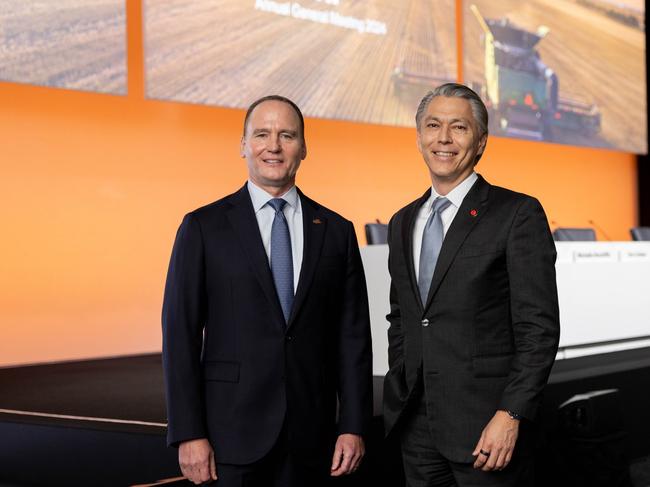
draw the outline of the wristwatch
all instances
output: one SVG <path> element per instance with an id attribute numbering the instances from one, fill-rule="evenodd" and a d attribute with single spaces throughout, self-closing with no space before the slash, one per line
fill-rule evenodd
<path id="1" fill-rule="evenodd" d="M 518 420 L 522 420 L 523 418 L 524 417 L 519 414 L 510 410 L 506 410 L 507 414 L 509 415 L 511 419 Z"/>

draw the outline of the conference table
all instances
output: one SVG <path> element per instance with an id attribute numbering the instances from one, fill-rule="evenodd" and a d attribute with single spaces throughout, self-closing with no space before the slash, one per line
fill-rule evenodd
<path id="1" fill-rule="evenodd" d="M 557 255 L 556 268 L 559 299 L 561 328 L 560 347 L 557 360 L 650 346 L 650 242 L 556 242 Z M 361 249 L 369 296 L 373 344 L 373 375 L 384 375 L 388 369 L 387 352 L 387 332 L 388 323 L 385 317 L 389 310 L 389 295 L 390 277 L 388 271 L 388 245 L 370 245 Z"/>

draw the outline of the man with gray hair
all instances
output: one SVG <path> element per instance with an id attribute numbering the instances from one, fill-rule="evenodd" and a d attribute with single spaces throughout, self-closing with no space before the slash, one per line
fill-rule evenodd
<path id="1" fill-rule="evenodd" d="M 396 213 L 390 221 L 388 235 L 391 282 L 389 323 L 389 370 L 384 383 L 384 416 L 387 434 L 400 438 L 407 487 L 491 485 L 520 487 L 533 484 L 531 435 L 542 393 L 555 357 L 559 339 L 559 317 L 554 264 L 556 253 L 544 210 L 535 198 L 491 185 L 473 170 L 485 149 L 488 137 L 488 111 L 478 95 L 466 86 L 450 82 L 425 95 L 416 113 L 417 145 L 428 168 L 432 186 L 425 194 Z"/>

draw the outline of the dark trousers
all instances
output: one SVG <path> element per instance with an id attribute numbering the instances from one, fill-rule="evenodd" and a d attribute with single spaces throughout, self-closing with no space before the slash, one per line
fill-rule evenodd
<path id="1" fill-rule="evenodd" d="M 325 486 L 329 476 L 328 464 L 324 463 L 320 469 L 306 464 L 294 455 L 289 448 L 287 430 L 284 426 L 276 444 L 265 457 L 251 464 L 241 465 L 219 464 L 217 459 L 217 472 L 218 480 L 207 485 L 218 487 L 319 487 Z"/>
<path id="2" fill-rule="evenodd" d="M 532 457 L 514 454 L 511 462 L 504 470 L 487 472 L 473 468 L 473 463 L 463 463 L 453 462 L 444 457 L 436 448 L 435 439 L 430 433 L 424 397 L 423 393 L 421 397 L 405 413 L 402 424 L 401 437 L 402 458 L 405 472 L 406 487 L 472 487 L 476 486 L 513 487 L 532 487 L 534 483 L 534 477 Z"/>

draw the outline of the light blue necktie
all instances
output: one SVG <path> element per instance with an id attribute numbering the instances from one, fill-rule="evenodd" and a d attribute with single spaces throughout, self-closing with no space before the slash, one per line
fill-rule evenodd
<path id="1" fill-rule="evenodd" d="M 286 201 L 280 198 L 275 198 L 268 201 L 268 205 L 272 207 L 275 211 L 275 216 L 272 224 L 270 254 L 270 264 L 276 290 L 282 309 L 285 320 L 288 323 L 293 303 L 294 297 L 293 266 L 292 253 L 289 229 L 283 211 Z"/>
<path id="2" fill-rule="evenodd" d="M 439 197 L 434 200 L 432 207 L 432 211 L 426 223 L 423 234 L 419 265 L 418 284 L 422 305 L 426 304 L 428 295 L 434 272 L 444 237 L 443 226 L 440 213 L 446 209 L 451 203 L 447 198 Z"/>

